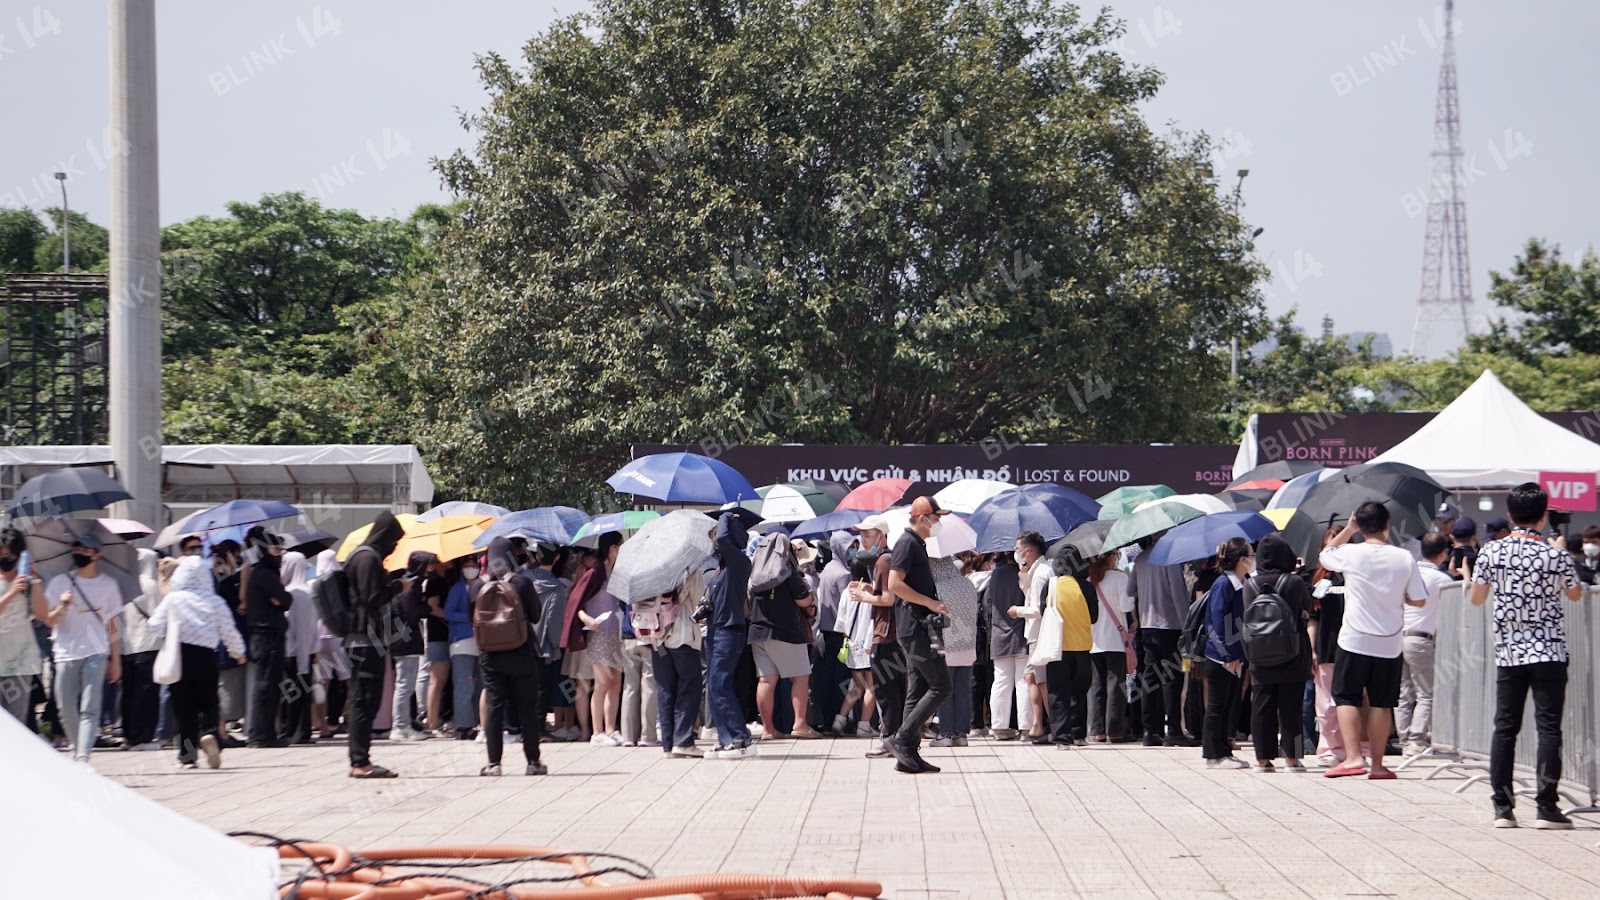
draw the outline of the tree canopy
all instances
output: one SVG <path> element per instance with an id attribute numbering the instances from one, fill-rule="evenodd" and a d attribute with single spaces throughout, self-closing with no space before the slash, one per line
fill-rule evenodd
<path id="1" fill-rule="evenodd" d="M 0 208 L 0 272 L 29 272 L 35 270 L 40 245 L 46 239 L 48 232 L 36 213 L 29 209 L 16 209 Z"/>

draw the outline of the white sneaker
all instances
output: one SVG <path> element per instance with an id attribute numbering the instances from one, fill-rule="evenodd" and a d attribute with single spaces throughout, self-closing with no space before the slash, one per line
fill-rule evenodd
<path id="1" fill-rule="evenodd" d="M 1241 769 L 1250 768 L 1249 764 L 1244 761 L 1232 756 L 1228 756 L 1220 759 L 1210 759 L 1206 760 L 1206 768 Z"/>
<path id="2" fill-rule="evenodd" d="M 609 733 L 595 733 L 590 740 L 590 744 L 594 746 L 601 746 L 605 747 L 616 746 L 620 746 L 620 741 L 614 744 Z"/>
<path id="3" fill-rule="evenodd" d="M 674 758 L 703 758 L 705 753 L 693 745 L 682 747 L 675 747 L 671 749 L 669 755 Z"/>
<path id="4" fill-rule="evenodd" d="M 221 747 L 216 737 L 209 733 L 202 736 L 199 741 L 199 747 L 205 758 L 206 764 L 210 769 L 216 769 L 220 767 L 221 757 Z"/>
<path id="5" fill-rule="evenodd" d="M 843 734 L 848 723 L 848 719 L 844 716 L 836 715 L 833 720 L 831 730 L 838 734 Z"/>
<path id="6" fill-rule="evenodd" d="M 859 737 L 865 738 L 869 738 L 877 736 L 876 730 L 868 723 L 858 723 L 855 734 Z"/>
<path id="7" fill-rule="evenodd" d="M 389 736 L 389 740 L 399 742 L 406 742 L 413 741 L 418 739 L 417 734 L 408 728 L 395 727 L 391 729 Z"/>
<path id="8" fill-rule="evenodd" d="M 703 726 L 700 730 L 699 739 L 714 741 L 718 739 L 718 732 L 714 726 Z"/>
<path id="9" fill-rule="evenodd" d="M 486 732 L 480 729 L 474 740 L 477 743 L 482 744 L 486 744 Z"/>
<path id="10" fill-rule="evenodd" d="M 947 736 L 941 736 L 929 742 L 929 746 L 935 748 L 948 748 L 954 746 L 954 738 Z"/>
<path id="11" fill-rule="evenodd" d="M 503 738 L 503 744 L 520 744 L 522 739 L 520 734 L 514 734 L 506 731 Z"/>
<path id="12" fill-rule="evenodd" d="M 151 741 L 141 744 L 133 745 L 127 748 L 132 751 L 159 751 L 163 749 L 160 741 Z"/>
<path id="13" fill-rule="evenodd" d="M 625 746 L 619 731 L 608 732 L 606 735 L 612 747 L 620 747 Z"/>
<path id="14" fill-rule="evenodd" d="M 760 723 L 754 723 L 749 725 L 749 732 L 752 737 L 763 737 L 765 734 L 765 730 Z"/>
<path id="15" fill-rule="evenodd" d="M 1405 745 L 1403 749 L 1403 756 L 1409 758 L 1423 755 L 1431 750 L 1431 746 L 1427 744 L 1419 742 L 1410 742 Z"/>
<path id="16" fill-rule="evenodd" d="M 735 746 L 727 746 L 719 747 L 706 754 L 706 758 L 728 760 L 736 760 L 750 758 L 757 755 L 755 745 L 741 747 Z"/>

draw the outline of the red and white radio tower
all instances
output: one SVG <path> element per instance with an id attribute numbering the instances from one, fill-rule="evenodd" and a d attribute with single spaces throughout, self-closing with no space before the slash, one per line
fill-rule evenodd
<path id="1" fill-rule="evenodd" d="M 1449 350 L 1457 349 L 1470 332 L 1471 311 L 1473 306 L 1465 208 L 1461 182 L 1464 155 L 1461 143 L 1458 81 L 1454 45 L 1456 25 L 1452 0 L 1444 0 L 1442 52 L 1437 91 L 1423 261 L 1420 293 L 1411 349 L 1412 354 L 1427 356 L 1436 330 L 1457 334 Z M 1447 258 L 1450 284 L 1448 292 L 1443 290 Z"/>

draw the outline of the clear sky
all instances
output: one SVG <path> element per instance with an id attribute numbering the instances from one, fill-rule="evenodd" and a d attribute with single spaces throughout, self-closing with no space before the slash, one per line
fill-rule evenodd
<path id="1" fill-rule="evenodd" d="M 1125 52 L 1166 72 L 1167 84 L 1147 112 L 1158 127 L 1208 131 L 1225 145 L 1217 166 L 1229 191 L 1236 168 L 1250 169 L 1243 191 L 1245 217 L 1265 230 L 1256 247 L 1274 271 L 1269 307 L 1275 313 L 1297 304 L 1301 322 L 1313 331 L 1328 312 L 1340 330 L 1387 331 L 1400 349 L 1409 344 L 1419 286 L 1423 225 L 1418 198 L 1426 188 L 1438 59 L 1437 4 L 1429 0 L 1349 0 L 1337 4 L 1268 0 L 1112 0 L 1110 7 L 1130 23 Z M 158 0 L 163 223 L 223 212 L 223 202 L 293 189 L 366 213 L 403 215 L 422 202 L 447 199 L 427 161 L 469 143 L 456 114 L 484 101 L 472 56 L 490 50 L 510 56 L 552 19 L 587 8 L 584 2 L 350 0 L 232 3 Z M 1504 270 L 1528 236 L 1548 237 L 1574 256 L 1600 240 L 1600 171 L 1593 162 L 1600 134 L 1593 93 L 1600 82 L 1600 4 L 1578 0 L 1461 0 L 1458 50 L 1474 289 L 1481 317 L 1490 268 Z M 54 170 L 68 170 L 71 206 L 104 223 L 109 211 L 104 128 L 108 121 L 107 4 L 101 0 L 2 0 L 0 9 L 0 206 L 58 206 Z"/>

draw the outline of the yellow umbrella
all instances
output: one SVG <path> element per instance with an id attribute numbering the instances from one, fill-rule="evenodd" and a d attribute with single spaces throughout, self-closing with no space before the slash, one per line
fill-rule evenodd
<path id="1" fill-rule="evenodd" d="M 473 547 L 474 541 L 499 517 L 488 515 L 455 515 L 413 524 L 385 562 L 385 568 L 390 571 L 405 569 L 410 553 L 417 551 L 432 553 L 441 560 L 452 560 L 479 552 Z"/>
<path id="2" fill-rule="evenodd" d="M 355 548 L 361 545 L 369 535 L 372 527 L 369 523 L 349 533 L 337 550 L 336 557 L 338 561 L 344 562 Z M 410 529 L 418 519 L 418 515 L 407 513 L 399 513 L 396 517 L 403 529 Z"/>
<path id="3" fill-rule="evenodd" d="M 1296 512 L 1296 508 L 1287 508 L 1267 509 L 1259 513 L 1268 519 L 1281 530 L 1286 527 L 1289 521 Z"/>

